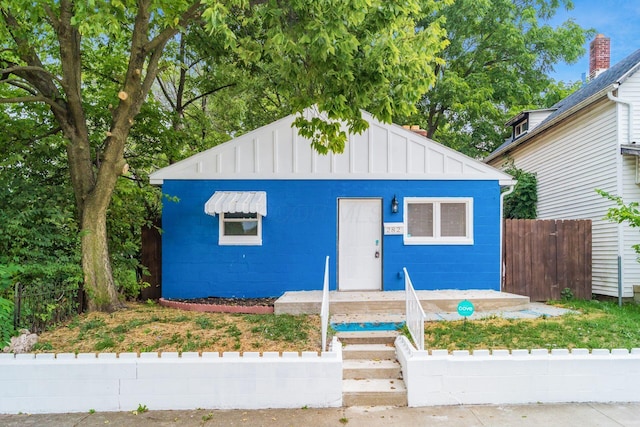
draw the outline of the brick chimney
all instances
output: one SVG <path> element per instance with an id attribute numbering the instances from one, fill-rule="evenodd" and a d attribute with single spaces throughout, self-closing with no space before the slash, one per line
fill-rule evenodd
<path id="1" fill-rule="evenodd" d="M 598 34 L 594 40 L 590 44 L 589 75 L 589 79 L 591 80 L 595 78 L 610 67 L 610 58 L 611 54 L 610 49 L 610 38 L 606 37 L 602 34 Z"/>
<path id="2" fill-rule="evenodd" d="M 427 137 L 427 131 L 423 129 L 421 129 L 419 125 L 403 125 L 403 128 L 410 130 L 424 137 Z"/>

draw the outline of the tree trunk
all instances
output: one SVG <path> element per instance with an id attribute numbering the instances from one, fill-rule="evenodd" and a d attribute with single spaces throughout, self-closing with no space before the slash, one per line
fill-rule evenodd
<path id="1" fill-rule="evenodd" d="M 89 203 L 85 203 L 85 207 L 82 217 L 81 243 L 82 247 L 82 264 L 85 290 L 88 295 L 88 311 L 102 311 L 111 312 L 123 307 L 119 299 L 113 278 L 108 245 L 106 221 L 106 209 L 97 209 Z"/>
<path id="2" fill-rule="evenodd" d="M 138 0 L 134 24 L 131 34 L 131 47 L 124 85 L 118 94 L 119 102 L 112 114 L 111 125 L 103 144 L 102 161 L 96 168 L 92 161 L 88 127 L 83 102 L 81 33 L 74 21 L 75 3 L 71 1 L 54 2 L 59 7 L 45 10 L 47 20 L 57 36 L 60 53 L 61 78 L 55 78 L 48 72 L 40 59 L 36 49 L 24 35 L 31 31 L 5 9 L 0 10 L 0 20 L 10 28 L 10 33 L 17 47 L 16 52 L 26 66 L 13 65 L 17 68 L 11 72 L 26 82 L 33 101 L 45 99 L 69 143 L 67 149 L 70 175 L 76 201 L 78 220 L 81 230 L 82 265 L 84 277 L 84 286 L 89 299 L 88 307 L 90 311 L 114 311 L 123 306 L 119 300 L 113 277 L 109 252 L 106 222 L 107 212 L 117 180 L 126 168 L 124 157 L 124 147 L 131 128 L 158 73 L 158 64 L 167 42 L 181 29 L 200 16 L 202 6 L 200 1 L 194 1 L 181 15 L 175 25 L 163 29 L 158 32 L 149 30 L 153 4 L 152 0 Z M 16 97 L 13 102 L 23 102 L 23 97 Z M 149 32 L 154 33 L 153 39 L 149 40 Z"/>

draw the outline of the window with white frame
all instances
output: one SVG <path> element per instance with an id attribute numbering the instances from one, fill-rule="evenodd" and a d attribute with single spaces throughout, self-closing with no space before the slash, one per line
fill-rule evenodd
<path id="1" fill-rule="evenodd" d="M 255 213 L 245 213 L 239 212 L 233 213 L 225 212 L 220 214 L 219 245 L 262 245 L 262 215 Z"/>
<path id="2" fill-rule="evenodd" d="M 524 134 L 528 129 L 528 120 L 526 120 L 514 126 L 514 135 L 513 137 L 514 139 Z"/>
<path id="3" fill-rule="evenodd" d="M 473 198 L 442 198 L 408 197 L 404 199 L 404 243 L 409 245 L 446 244 L 473 244 Z"/>

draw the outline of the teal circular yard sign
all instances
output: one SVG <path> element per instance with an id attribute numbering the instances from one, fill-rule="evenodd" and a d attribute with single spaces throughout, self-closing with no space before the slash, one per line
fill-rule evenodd
<path id="1" fill-rule="evenodd" d="M 457 311 L 460 316 L 466 317 L 471 316 L 474 312 L 474 308 L 473 304 L 469 301 L 468 300 L 464 300 L 459 303 L 457 307 Z"/>

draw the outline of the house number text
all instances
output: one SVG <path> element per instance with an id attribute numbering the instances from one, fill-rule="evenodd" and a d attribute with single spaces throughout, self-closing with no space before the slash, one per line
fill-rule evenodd
<path id="1" fill-rule="evenodd" d="M 387 235 L 402 235 L 404 231 L 404 224 L 402 223 L 384 223 L 384 234 Z"/>

